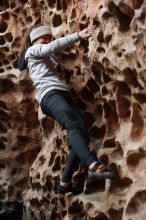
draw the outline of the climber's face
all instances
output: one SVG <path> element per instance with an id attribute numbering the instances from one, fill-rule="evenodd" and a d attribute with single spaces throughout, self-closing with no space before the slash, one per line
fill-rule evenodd
<path id="1" fill-rule="evenodd" d="M 45 35 L 44 35 L 40 37 L 36 40 L 35 40 L 33 44 L 46 44 L 50 43 L 52 39 L 52 35 L 48 34 L 47 34 Z"/>

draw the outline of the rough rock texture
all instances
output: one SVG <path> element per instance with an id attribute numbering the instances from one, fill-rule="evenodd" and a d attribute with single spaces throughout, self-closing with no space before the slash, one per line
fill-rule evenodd
<path id="1" fill-rule="evenodd" d="M 55 220 L 61 219 L 68 220 L 78 219 L 94 220 L 146 220 L 146 186 L 145 182 L 146 168 L 146 49 L 146 1 L 142 0 L 70 0 L 46 0 L 42 1 L 24 0 L 2 0 L 0 4 L 0 95 L 0 205 L 0 219 L 10 213 L 16 218 L 22 211 L 20 205 L 24 205 L 23 220 Z M 68 152 L 68 142 L 65 130 L 51 119 L 43 116 L 34 98 L 34 89 L 27 71 L 19 72 L 17 68 L 17 61 L 21 40 L 27 28 L 41 22 L 45 22 L 52 26 L 55 38 L 83 29 L 88 26 L 93 26 L 93 39 L 84 40 L 62 53 L 62 67 L 65 79 L 70 83 L 75 101 L 82 111 L 84 116 L 85 122 L 91 137 L 91 149 L 97 153 L 101 161 L 113 168 L 118 176 L 116 180 L 103 182 L 87 180 L 82 165 L 78 167 L 74 177 L 74 184 L 84 184 L 84 192 L 79 195 L 68 194 L 64 196 L 56 196 L 54 190 L 63 170 Z M 98 149 L 101 142 L 103 147 Z"/>

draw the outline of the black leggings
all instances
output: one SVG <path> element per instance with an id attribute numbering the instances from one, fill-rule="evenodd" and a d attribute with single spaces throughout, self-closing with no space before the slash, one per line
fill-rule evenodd
<path id="1" fill-rule="evenodd" d="M 88 147 L 89 141 L 89 136 L 87 131 L 84 126 L 83 120 L 81 114 L 79 110 L 74 104 L 69 92 L 67 91 L 56 90 L 52 90 L 47 93 L 42 99 L 41 104 L 41 108 L 44 114 L 45 114 L 51 117 L 61 124 L 67 131 L 69 142 L 72 148 L 71 149 L 68 157 L 63 176 L 62 181 L 67 182 L 71 180 L 74 170 L 74 168 L 78 160 L 78 158 L 87 166 L 88 166 L 93 162 L 97 160 L 97 158 L 90 151 Z"/>

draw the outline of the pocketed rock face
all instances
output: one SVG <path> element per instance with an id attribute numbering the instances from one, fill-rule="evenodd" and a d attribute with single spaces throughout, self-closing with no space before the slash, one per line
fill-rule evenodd
<path id="1" fill-rule="evenodd" d="M 67 220 L 76 219 L 117 220 L 146 220 L 146 190 L 145 179 L 146 171 L 146 94 L 146 43 L 145 39 L 146 33 L 146 0 L 119 0 L 99 0 L 69 1 L 51 0 L 37 1 L 17 0 L 15 1 L 1 1 L 0 6 L 0 43 L 1 49 L 0 54 L 1 58 L 0 65 L 0 132 L 0 149 L 1 153 L 0 160 L 0 170 L 1 174 L 0 185 L 0 215 L 15 213 L 21 203 L 24 203 L 23 219 L 52 220 L 62 219 Z M 112 181 L 97 181 L 87 180 L 83 165 L 77 167 L 74 177 L 74 184 L 84 185 L 84 193 L 75 196 L 71 193 L 64 196 L 56 196 L 55 191 L 56 185 L 60 178 L 63 171 L 68 153 L 68 142 L 65 130 L 50 118 L 44 116 L 38 107 L 34 97 L 34 89 L 28 75 L 27 71 L 19 72 L 17 68 L 17 60 L 22 38 L 27 28 L 42 21 L 52 26 L 55 38 L 83 29 L 88 26 L 93 26 L 93 38 L 88 40 L 82 40 L 73 47 L 63 52 L 61 59 L 63 76 L 70 83 L 75 102 L 83 113 L 85 124 L 89 131 L 91 139 L 90 147 L 106 165 L 110 165 L 117 174 L 117 179 Z M 103 147 L 98 149 L 101 142 Z"/>

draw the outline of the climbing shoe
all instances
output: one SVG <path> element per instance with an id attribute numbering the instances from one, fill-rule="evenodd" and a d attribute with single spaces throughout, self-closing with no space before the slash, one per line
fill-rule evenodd
<path id="1" fill-rule="evenodd" d="M 56 194 L 65 194 L 69 192 L 72 192 L 72 183 L 69 183 L 66 187 L 59 184 L 56 189 Z"/>
<path id="2" fill-rule="evenodd" d="M 92 169 L 88 171 L 88 176 L 92 178 L 93 177 L 101 179 L 111 179 L 115 178 L 115 173 L 111 170 L 109 169 L 99 162 L 97 162 Z"/>

